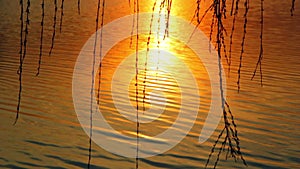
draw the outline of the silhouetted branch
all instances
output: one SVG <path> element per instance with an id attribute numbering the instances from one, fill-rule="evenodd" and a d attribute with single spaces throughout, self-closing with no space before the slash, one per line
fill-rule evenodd
<path id="1" fill-rule="evenodd" d="M 234 15 L 233 14 L 234 9 L 234 5 L 235 1 L 233 0 L 232 1 L 230 13 L 230 16 Z"/>
<path id="2" fill-rule="evenodd" d="M 100 35 L 100 62 L 98 74 L 98 89 L 97 96 L 98 100 L 97 103 L 99 106 L 100 100 L 100 89 L 101 85 L 102 71 L 102 57 L 103 53 L 102 55 L 103 43 L 103 30 L 104 22 L 105 6 L 105 0 L 103 0 L 102 3 L 101 21 L 101 25 L 100 28 L 101 26 Z"/>
<path id="3" fill-rule="evenodd" d="M 44 20 L 45 12 L 44 8 L 45 10 L 44 6 L 45 4 L 44 0 L 42 0 L 41 6 L 42 8 L 41 22 L 41 26 L 40 41 L 40 45 L 39 58 L 37 71 L 36 75 L 37 77 L 40 73 L 41 64 L 42 60 L 43 46 L 43 42 L 44 26 Z"/>
<path id="4" fill-rule="evenodd" d="M 292 3 L 290 11 L 291 12 L 291 16 L 295 15 L 294 14 L 295 6 L 295 0 L 292 0 Z"/>
<path id="5" fill-rule="evenodd" d="M 136 48 L 136 62 L 135 66 L 136 70 L 136 77 L 135 75 L 136 85 L 135 83 L 136 89 L 135 88 L 136 92 L 136 139 L 137 137 L 136 146 L 136 161 L 135 159 L 136 165 L 136 169 L 140 168 L 139 167 L 139 131 L 140 133 L 139 129 L 140 125 L 139 120 L 139 99 L 138 101 L 139 93 L 139 86 L 138 82 L 139 78 L 139 72 L 138 68 L 139 58 L 138 59 L 139 55 L 138 51 L 139 49 L 139 0 L 135 0 L 136 10 Z"/>
<path id="6" fill-rule="evenodd" d="M 261 0 L 261 19 L 260 23 L 261 27 L 260 34 L 260 51 L 258 60 L 254 71 L 251 79 L 252 81 L 256 74 L 256 72 L 259 66 L 260 72 L 261 87 L 262 85 L 263 87 L 263 80 L 262 67 L 263 51 L 263 37 L 264 15 L 264 0 Z"/>
<path id="7" fill-rule="evenodd" d="M 232 23 L 232 27 L 230 37 L 230 43 L 229 52 L 228 67 L 228 76 L 230 75 L 231 65 L 231 58 L 232 52 L 233 36 L 235 28 L 235 24 L 237 15 L 238 14 L 239 4 L 240 0 L 237 0 L 235 1 L 236 3 L 234 11 Z M 234 1 L 233 2 L 234 4 Z"/>
<path id="8" fill-rule="evenodd" d="M 81 6 L 80 8 L 81 4 L 80 6 L 81 2 L 80 0 L 77 1 L 77 8 L 79 16 L 81 12 Z"/>
<path id="9" fill-rule="evenodd" d="M 249 0 L 245 0 L 244 5 L 245 9 L 244 18 L 244 28 L 242 41 L 241 46 L 241 50 L 239 63 L 238 74 L 238 79 L 237 83 L 238 87 L 238 93 L 240 90 L 240 85 L 241 75 L 242 61 L 244 52 L 244 48 L 246 35 L 246 31 L 248 18 L 249 4 Z"/>
<path id="10" fill-rule="evenodd" d="M 207 168 L 210 161 L 210 160 L 215 152 L 215 150 L 218 144 L 222 144 L 221 145 L 218 152 L 217 157 L 214 163 L 214 167 L 212 168 L 216 168 L 218 163 L 219 162 L 221 153 L 226 149 L 227 151 L 226 156 L 226 160 L 228 157 L 232 157 L 236 162 L 238 160 L 236 159 L 241 159 L 244 165 L 247 166 L 247 164 L 242 154 L 240 146 L 240 141 L 238 137 L 238 133 L 236 127 L 237 127 L 232 113 L 230 109 L 229 105 L 226 101 L 223 113 L 224 126 L 213 146 L 206 163 L 204 168 Z M 221 143 L 220 140 L 223 136 L 225 132 L 224 140 Z M 229 115 L 231 117 L 228 117 L 228 113 Z"/>
<path id="11" fill-rule="evenodd" d="M 64 13 L 64 0 L 61 0 L 61 10 L 60 23 L 60 34 L 62 30 L 62 25 Z"/>
<path id="12" fill-rule="evenodd" d="M 135 21 L 136 23 L 136 16 L 133 15 L 132 20 L 133 23 L 132 26 L 130 40 L 130 49 L 132 46 L 133 42 L 133 38 L 134 26 L 136 26 Z M 134 0 L 134 14 L 136 14 L 136 0 Z M 129 2 L 130 4 L 130 1 Z"/>
<path id="13" fill-rule="evenodd" d="M 52 53 L 52 52 L 54 45 L 55 38 L 56 32 L 56 26 L 57 12 L 57 0 L 54 0 L 54 9 L 53 24 L 53 29 L 52 38 L 51 45 L 49 53 L 49 57 Z"/>
<path id="14" fill-rule="evenodd" d="M 25 33 L 24 40 L 21 45 L 20 58 L 20 63 L 18 72 L 19 76 L 19 86 L 18 101 L 17 110 L 14 125 L 16 124 L 19 117 L 20 106 L 22 94 L 22 81 L 23 65 L 27 52 L 27 46 L 29 30 L 30 18 L 29 19 L 30 9 L 30 0 L 27 0 L 26 15 L 25 29 Z M 20 20 L 22 22 L 21 25 L 21 32 L 20 37 L 21 35 L 21 42 L 23 39 L 23 18 L 23 0 L 20 0 L 21 9 L 21 13 Z M 23 48 L 23 52 L 22 50 Z"/>
<path id="15" fill-rule="evenodd" d="M 192 37 L 197 29 L 198 27 L 198 25 L 199 27 L 201 23 L 208 13 L 208 12 L 213 10 L 214 4 L 211 4 L 205 11 L 203 15 L 199 18 L 200 17 L 196 15 L 200 15 L 198 14 L 201 12 L 199 11 L 198 10 L 198 6 L 197 9 L 196 8 L 195 13 L 191 21 L 192 22 L 195 17 L 195 16 L 197 16 L 197 25 L 196 24 L 195 28 L 190 36 L 189 41 L 188 39 L 188 43 Z M 212 16 L 212 19 L 214 19 L 214 16 Z M 200 6 L 199 9 L 200 10 Z M 198 1 L 197 2 L 198 4 Z"/>
<path id="16" fill-rule="evenodd" d="M 165 21 L 166 25 L 164 36 L 164 39 L 169 36 L 169 23 L 170 15 L 172 4 L 172 0 L 168 0 L 166 1 L 167 5 L 166 10 L 167 10 L 166 19 L 166 23 Z"/>
<path id="17" fill-rule="evenodd" d="M 144 72 L 143 89 L 143 114 L 145 111 L 145 107 L 146 91 L 147 74 L 148 67 L 147 69 L 148 64 L 148 60 L 150 48 L 150 45 L 152 33 L 152 29 L 154 17 L 154 12 L 156 7 L 157 1 L 158 0 L 155 0 L 155 1 L 152 8 L 152 12 L 149 29 L 149 32 L 147 40 L 147 45 L 146 56 L 144 66 Z"/>
<path id="18" fill-rule="evenodd" d="M 23 15 L 24 11 L 23 4 L 23 0 L 20 0 L 19 4 L 20 6 L 20 20 L 21 24 L 20 25 L 20 43 L 19 60 L 19 67 L 17 73 L 19 76 L 19 86 L 18 99 L 17 110 L 14 125 L 15 125 L 18 119 L 19 115 L 20 106 L 22 93 L 22 75 L 23 59 L 23 31 L 24 19 Z"/>
<path id="19" fill-rule="evenodd" d="M 222 107 L 224 107 L 223 113 L 224 127 L 214 144 L 206 162 L 205 168 L 207 168 L 213 155 L 214 155 L 216 147 L 220 144 L 216 158 L 214 162 L 213 168 L 217 168 L 216 167 L 220 159 L 221 153 L 227 148 L 226 158 L 230 156 L 236 160 L 238 158 L 242 159 L 243 163 L 247 165 L 241 153 L 239 144 L 240 144 L 237 132 L 236 125 L 234 121 L 233 115 L 227 102 L 225 101 L 223 88 L 222 69 L 222 65 L 221 61 L 222 55 L 221 51 L 223 47 L 224 56 L 229 66 L 231 62 L 230 58 L 227 58 L 227 54 L 225 42 L 225 36 L 227 36 L 226 30 L 223 24 L 223 20 L 226 19 L 226 0 L 214 0 L 213 5 L 214 10 L 212 23 L 211 24 L 211 29 L 210 38 L 211 40 L 212 33 L 215 23 L 217 23 L 216 44 L 218 55 L 219 76 L 220 84 L 220 90 L 222 103 Z M 244 27 L 244 35 L 246 32 L 246 28 L 248 8 L 249 8 L 248 4 L 248 0 L 245 1 L 246 10 L 244 16 L 245 20 Z M 234 2 L 236 4 L 233 17 L 235 18 L 237 14 L 238 6 L 239 1 L 238 0 Z M 231 35 L 231 40 L 234 29 L 234 26 L 233 24 Z M 224 137 L 224 141 L 220 142 L 221 137 Z M 231 122 L 228 117 L 228 113 L 231 116 Z M 242 42 L 242 46 L 244 46 L 244 42 Z M 243 37 L 243 41 L 246 39 Z"/>
<path id="20" fill-rule="evenodd" d="M 212 40 L 212 37 L 215 25 L 217 24 L 215 23 L 216 17 L 216 13 L 213 13 L 212 18 L 212 20 L 210 26 L 210 27 L 209 42 L 213 41 Z M 211 43 L 209 43 L 209 51 L 211 52 Z"/>

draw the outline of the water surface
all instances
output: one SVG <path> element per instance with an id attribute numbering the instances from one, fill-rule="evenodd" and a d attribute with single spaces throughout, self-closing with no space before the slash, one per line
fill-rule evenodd
<path id="1" fill-rule="evenodd" d="M 0 33 L 1 37 L 0 46 L 0 92 L 1 132 L 0 166 L 8 168 L 85 168 L 88 157 L 88 137 L 82 129 L 75 113 L 72 96 L 72 82 L 73 70 L 80 51 L 84 44 L 95 31 L 95 15 L 97 2 L 82 1 L 81 15 L 77 15 L 77 1 L 65 1 L 65 14 L 61 34 L 58 30 L 52 55 L 48 57 L 49 48 L 51 44 L 53 8 L 52 2 L 46 2 L 45 25 L 45 36 L 42 67 L 40 76 L 35 76 L 38 62 L 40 27 L 40 1 L 33 0 L 31 6 L 31 21 L 29 39 L 28 54 L 24 64 L 23 93 L 20 118 L 17 124 L 13 126 L 16 110 L 18 91 L 18 76 L 16 72 L 18 68 L 19 32 L 19 8 L 18 1 L 5 0 L 0 2 Z M 243 22 L 241 9 L 234 38 L 233 53 L 233 60 L 230 75 L 227 79 L 227 99 L 235 116 L 238 127 L 242 150 L 250 168 L 299 168 L 300 155 L 299 140 L 299 118 L 300 106 L 299 43 L 300 37 L 298 33 L 300 20 L 296 3 L 296 12 L 294 17 L 289 17 L 290 2 L 279 1 L 265 2 L 264 57 L 263 63 L 264 87 L 260 87 L 260 81 L 258 77 L 250 81 L 259 52 L 259 39 L 260 31 L 259 4 L 258 0 L 253 0 L 250 5 L 251 9 L 249 17 L 246 39 L 246 48 L 242 70 L 241 83 L 241 90 L 238 94 L 236 82 Z M 187 136 L 177 146 L 161 155 L 140 160 L 140 168 L 203 168 L 211 148 L 219 133 L 222 128 L 222 122 L 211 138 L 203 144 L 198 144 L 199 132 L 207 115 L 211 100 L 210 82 L 206 71 L 202 63 L 188 47 L 175 40 L 171 40 L 167 43 L 161 45 L 161 49 L 171 51 L 190 68 L 197 81 L 201 98 L 201 105 L 196 122 Z M 130 38 L 127 38 L 112 48 L 103 61 L 103 75 L 100 110 L 105 112 L 105 118 L 118 131 L 126 135 L 134 137 L 135 133 L 135 123 L 123 117 L 117 112 L 113 103 L 110 89 L 111 79 L 119 63 L 129 55 L 134 53 L 135 49 L 130 47 Z M 141 133 L 148 136 L 154 136 L 162 132 L 174 122 L 180 106 L 178 96 L 179 90 L 175 80 L 166 73 L 156 74 L 156 62 L 154 54 L 152 65 L 153 69 L 148 73 L 149 85 L 161 89 L 166 93 L 168 104 L 162 118 L 141 126 Z M 135 168 L 135 159 L 118 156 L 106 151 L 93 143 L 93 149 L 92 168 Z M 107 2 L 105 24 L 133 12 L 128 7 L 128 1 L 114 0 Z M 178 16 L 189 21 L 192 17 L 195 5 L 193 0 L 186 1 L 174 0 L 171 14 Z M 240 161 L 234 163 L 233 159 L 224 160 L 226 156 L 221 156 L 219 168 L 245 168 Z M 134 79 L 130 80 L 131 91 L 127 93 L 131 99 L 131 105 L 135 106 Z M 141 12 L 151 12 L 153 2 L 143 1 L 141 7 Z M 175 62 L 168 68 L 180 76 L 181 68 Z M 209 36 L 210 18 L 200 28 Z M 141 36 L 140 50 L 146 48 L 146 36 Z M 195 99 L 195 95 L 191 92 L 188 99 Z M 160 97 L 154 97 L 159 104 Z M 163 81 L 157 81 L 157 77 L 163 79 Z M 119 98 L 121 102 L 128 98 Z"/>

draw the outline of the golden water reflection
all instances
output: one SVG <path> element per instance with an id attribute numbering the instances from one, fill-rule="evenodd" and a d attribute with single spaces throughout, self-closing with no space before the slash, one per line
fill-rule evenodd
<path id="1" fill-rule="evenodd" d="M 147 52 L 147 43 L 148 35 L 140 35 L 139 43 L 138 66 L 138 90 L 136 91 L 136 75 L 134 70 L 130 75 L 123 73 L 122 76 L 127 75 L 130 82 L 128 85 L 128 97 L 120 98 L 122 103 L 129 99 L 130 106 L 134 108 L 139 104 L 139 117 L 141 122 L 145 119 L 146 123 L 141 123 L 140 131 L 141 135 L 150 136 L 154 136 L 163 132 L 171 126 L 176 119 L 181 106 L 181 90 L 176 78 L 185 76 L 181 70 L 186 68 L 181 65 L 186 65 L 194 77 L 199 88 L 199 92 L 200 96 L 195 96 L 192 92 L 188 99 L 193 99 L 193 97 L 204 97 L 201 100 L 201 105 L 205 105 L 198 111 L 202 113 L 201 118 L 205 117 L 210 105 L 210 84 L 207 72 L 198 56 L 189 48 L 184 44 L 176 39 L 168 38 L 162 40 L 158 48 L 155 37 L 149 48 L 149 52 Z M 136 122 L 126 118 L 114 106 L 114 101 L 112 97 L 112 90 L 111 86 L 114 75 L 122 62 L 131 55 L 131 62 L 127 65 L 129 69 L 135 70 L 136 57 L 134 47 L 130 47 L 130 37 L 116 44 L 107 54 L 103 59 L 101 71 L 102 71 L 100 99 L 100 110 L 111 126 L 123 134 L 131 136 L 134 132 L 136 134 Z M 146 111 L 151 108 L 150 101 L 150 97 L 153 104 L 162 109 L 161 114 L 152 114 Z M 136 115 L 136 111 L 131 112 L 123 112 L 124 114 L 129 113 Z M 138 102 L 136 102 L 136 92 L 138 92 Z M 96 89 L 99 88 L 96 81 Z M 152 93 L 155 89 L 156 93 Z M 185 82 L 188 84 L 191 82 Z"/>

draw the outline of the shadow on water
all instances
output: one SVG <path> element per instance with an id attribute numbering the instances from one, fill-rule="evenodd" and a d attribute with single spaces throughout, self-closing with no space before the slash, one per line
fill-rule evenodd
<path id="1" fill-rule="evenodd" d="M 163 154 L 160 156 L 165 157 L 173 157 L 177 159 L 194 160 L 192 161 L 195 161 L 201 163 L 206 162 L 206 159 L 200 158 L 189 156 L 174 154 Z"/>
<path id="2" fill-rule="evenodd" d="M 84 162 L 72 161 L 74 160 L 67 159 L 52 155 L 44 155 L 47 157 L 54 159 L 59 160 L 67 164 L 71 164 L 70 165 L 82 168 L 86 168 L 87 166 L 88 165 Z M 104 167 L 102 167 L 90 164 L 92 165 L 90 167 L 94 169 L 107 169 Z"/>
<path id="3" fill-rule="evenodd" d="M 0 161 L 3 161 L 8 162 L 8 160 L 2 157 L 0 157 Z"/>
<path id="4" fill-rule="evenodd" d="M 8 168 L 21 169 L 25 169 L 27 168 L 20 167 L 15 165 L 9 164 L 5 165 L 0 165 L 1 168 Z"/>
<path id="5" fill-rule="evenodd" d="M 21 167 L 16 165 L 10 164 L 4 165 L 0 165 L 0 168 L 7 168 L 12 169 L 10 168 L 17 169 L 25 169 L 35 167 L 40 168 L 55 169 L 66 169 L 62 167 L 48 166 L 37 165 L 30 163 L 23 162 L 17 161 L 18 164 L 19 162 L 19 164 L 27 166 L 28 167 Z"/>
<path id="6" fill-rule="evenodd" d="M 145 159 L 140 159 L 140 161 L 141 161 L 152 166 L 154 168 L 165 168 L 180 169 L 184 168 L 195 169 L 200 167 L 191 166 L 182 164 L 180 165 L 176 164 L 174 165 L 160 162 L 156 162 L 151 160 Z"/>
<path id="7" fill-rule="evenodd" d="M 17 163 L 27 166 L 30 168 L 34 167 L 41 168 L 56 169 L 65 169 L 67 168 L 61 167 L 51 166 L 47 166 L 39 165 L 31 163 L 25 162 L 17 161 Z"/>
<path id="8" fill-rule="evenodd" d="M 29 140 L 25 140 L 25 142 L 31 143 L 36 145 L 48 147 L 63 148 L 73 148 L 69 146 L 61 146 L 54 144 L 49 143 L 45 143 L 37 141 Z"/>

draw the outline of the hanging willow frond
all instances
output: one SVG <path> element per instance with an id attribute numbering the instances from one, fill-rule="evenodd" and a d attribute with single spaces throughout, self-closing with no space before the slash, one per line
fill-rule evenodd
<path id="1" fill-rule="evenodd" d="M 238 73 L 238 79 L 237 84 L 238 88 L 238 92 L 240 91 L 240 87 L 241 73 L 242 63 L 244 51 L 245 44 L 246 34 L 247 31 L 246 31 L 248 19 L 249 5 L 249 0 L 245 0 L 244 3 L 245 10 L 244 17 L 244 28 L 241 46 L 241 50 L 239 62 Z"/>
<path id="2" fill-rule="evenodd" d="M 232 11 L 234 11 L 233 16 L 232 25 L 230 37 L 229 52 L 228 67 L 228 76 L 230 75 L 231 67 L 232 50 L 233 40 L 233 36 L 235 29 L 236 18 L 237 18 L 239 8 L 239 4 L 240 0 L 236 0 L 235 3 L 235 9 L 233 9 L 234 7 L 234 5 L 232 5 L 231 15 L 232 15 Z M 234 4 L 234 1 L 231 2 Z"/>
<path id="3" fill-rule="evenodd" d="M 44 21 L 45 11 L 45 7 L 44 9 L 45 4 L 44 0 L 42 0 L 41 6 L 42 10 L 41 19 L 42 17 L 41 22 L 41 27 L 40 40 L 40 44 L 39 57 L 38 66 L 36 75 L 37 77 L 40 73 L 40 71 L 42 60 L 43 46 L 43 42 L 44 28 Z"/>
<path id="4" fill-rule="evenodd" d="M 295 0 L 292 0 L 292 3 L 290 11 L 291 12 L 291 16 L 295 15 L 294 14 L 295 6 Z"/>
<path id="5" fill-rule="evenodd" d="M 61 9 L 60 22 L 60 34 L 62 30 L 63 17 L 64 15 L 64 0 L 61 0 Z"/>
<path id="6" fill-rule="evenodd" d="M 138 52 L 139 48 L 139 15 L 140 9 L 139 0 L 135 0 L 136 8 L 136 47 L 135 45 L 136 53 L 136 61 L 135 65 L 136 73 L 135 77 L 136 83 L 135 82 L 136 89 L 135 87 L 136 93 L 136 139 L 137 137 L 136 144 L 136 159 L 135 157 L 136 169 L 140 168 L 139 167 L 139 141 L 140 137 L 139 135 L 140 131 L 139 114 L 139 103 L 138 99 L 139 95 L 139 86 L 138 82 L 139 76 L 139 72 L 138 68 L 139 58 L 138 60 L 139 54 Z"/>
<path id="7" fill-rule="evenodd" d="M 77 1 L 77 8 L 79 16 L 81 12 L 81 4 L 80 6 L 81 2 L 80 0 Z"/>
<path id="8" fill-rule="evenodd" d="M 23 68 L 23 64 L 26 57 L 27 51 L 27 46 L 29 30 L 30 18 L 29 19 L 30 9 L 30 0 L 27 0 L 26 13 L 25 30 L 24 40 L 23 37 L 23 21 L 24 23 L 23 15 L 24 11 L 23 6 L 23 0 L 20 0 L 21 12 L 20 16 L 21 26 L 21 30 L 20 37 L 21 35 L 20 41 L 21 48 L 20 46 L 20 63 L 18 72 L 19 78 L 19 86 L 18 99 L 17 110 L 14 125 L 17 123 L 19 117 L 21 100 L 22 96 L 22 82 Z"/>
<path id="9" fill-rule="evenodd" d="M 56 27 L 57 13 L 57 7 L 58 9 L 57 4 L 57 0 L 54 0 L 54 10 L 53 23 L 53 27 L 52 25 L 53 29 L 51 43 L 50 51 L 49 52 L 49 56 L 51 56 L 53 48 L 54 48 L 55 37 L 56 33 Z"/>
<path id="10" fill-rule="evenodd" d="M 261 0 L 261 10 L 260 8 L 261 13 L 261 17 L 260 26 L 261 24 L 260 33 L 260 50 L 258 60 L 256 64 L 256 66 L 251 79 L 252 81 L 253 79 L 256 75 L 256 73 L 259 66 L 260 74 L 261 86 L 263 86 L 263 80 L 262 67 L 263 51 L 263 37 L 264 21 L 264 0 Z"/>

